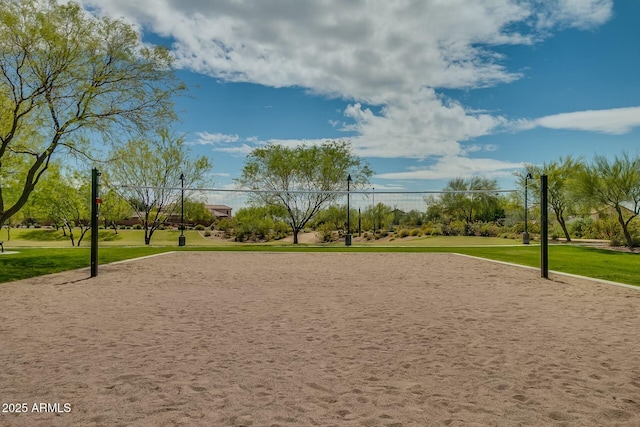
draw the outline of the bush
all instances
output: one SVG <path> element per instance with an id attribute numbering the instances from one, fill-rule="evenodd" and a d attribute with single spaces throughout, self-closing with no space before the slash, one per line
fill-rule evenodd
<path id="1" fill-rule="evenodd" d="M 205 230 L 205 226 L 201 224 L 197 224 L 195 227 L 195 230 L 201 231 Z"/>
<path id="2" fill-rule="evenodd" d="M 594 223 L 593 219 L 589 218 L 579 218 L 568 224 L 568 230 L 571 236 L 577 238 L 594 238 L 592 237 L 585 237 L 592 234 L 593 225 Z"/>
<path id="3" fill-rule="evenodd" d="M 398 237 L 400 238 L 404 238 L 409 236 L 410 234 L 409 230 L 405 229 L 401 229 L 397 234 Z"/>
<path id="4" fill-rule="evenodd" d="M 490 222 L 488 223 L 477 223 L 475 226 L 475 230 L 474 235 L 484 237 L 496 237 L 500 235 L 503 231 L 503 227 L 495 223 Z"/>
<path id="5" fill-rule="evenodd" d="M 438 223 L 431 222 L 424 224 L 421 228 L 422 235 L 423 234 L 429 236 L 438 236 L 443 235 L 442 224 Z"/>
<path id="6" fill-rule="evenodd" d="M 233 229 L 234 225 L 234 224 L 232 219 L 222 218 L 217 224 L 217 229 L 224 232 L 228 232 Z"/>
<path id="7" fill-rule="evenodd" d="M 317 231 L 319 234 L 320 241 L 326 243 L 336 241 L 338 233 L 335 230 L 335 226 L 331 223 L 324 223 L 317 227 Z"/>
<path id="8" fill-rule="evenodd" d="M 212 234 L 210 230 L 206 230 L 204 234 L 204 237 L 210 237 Z"/>

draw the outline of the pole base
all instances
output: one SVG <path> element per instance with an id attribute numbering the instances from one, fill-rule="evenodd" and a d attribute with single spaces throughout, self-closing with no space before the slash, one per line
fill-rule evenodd
<path id="1" fill-rule="evenodd" d="M 352 242 L 352 235 L 350 234 L 346 234 L 345 237 L 345 245 L 347 246 L 351 246 Z"/>
<path id="2" fill-rule="evenodd" d="M 529 244 L 530 242 L 530 236 L 528 232 L 523 232 L 522 234 L 523 244 Z"/>
<path id="3" fill-rule="evenodd" d="M 179 235 L 179 240 L 178 245 L 181 246 L 185 246 L 186 244 L 186 236 L 182 235 L 180 237 Z"/>

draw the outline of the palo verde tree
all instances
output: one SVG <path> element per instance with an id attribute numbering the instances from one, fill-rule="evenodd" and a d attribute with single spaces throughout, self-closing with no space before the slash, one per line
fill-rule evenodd
<path id="1" fill-rule="evenodd" d="M 183 84 L 177 80 L 171 68 L 172 58 L 167 49 L 143 44 L 134 28 L 120 20 L 92 17 L 74 2 L 60 4 L 54 0 L 0 0 L 0 226 L 24 206 L 50 164 L 53 156 L 68 153 L 89 155 L 90 141 L 102 136 L 106 142 L 111 136 L 157 128 L 160 124 L 175 119 L 172 96 L 183 89 Z M 5 170 L 11 170 L 13 175 L 9 183 L 5 179 Z"/>
<path id="2" fill-rule="evenodd" d="M 542 174 L 546 174 L 548 178 L 548 203 L 554 213 L 559 224 L 563 231 L 567 242 L 571 242 L 571 237 L 566 224 L 566 216 L 575 213 L 575 205 L 573 189 L 575 185 L 575 179 L 584 167 L 583 162 L 579 159 L 574 159 L 570 155 L 548 163 L 544 163 L 542 167 L 529 164 L 525 166 L 525 172 L 522 174 L 517 174 L 518 180 L 522 188 L 524 188 L 526 174 L 530 174 L 533 178 L 527 180 L 530 192 L 535 200 L 539 199 L 540 184 L 538 179 Z"/>
<path id="3" fill-rule="evenodd" d="M 58 166 L 54 165 L 50 169 L 35 192 L 32 200 L 36 208 L 43 217 L 48 219 L 61 227 L 63 231 L 69 238 L 72 246 L 79 246 L 86 234 L 90 229 L 90 183 L 85 179 L 86 175 L 77 170 L 61 171 Z M 77 227 L 79 234 L 73 233 Z"/>
<path id="4" fill-rule="evenodd" d="M 579 173 L 575 188 L 577 194 L 592 202 L 596 206 L 611 207 L 616 213 L 618 222 L 621 227 L 627 247 L 631 249 L 634 247 L 634 241 L 629 229 L 630 222 L 640 214 L 640 157 L 630 157 L 627 152 L 610 160 L 604 155 L 596 155 L 591 164 L 588 165 Z"/>
<path id="5" fill-rule="evenodd" d="M 351 174 L 353 188 L 358 188 L 366 184 L 372 172 L 368 165 L 352 153 L 350 145 L 343 141 L 328 141 L 319 146 L 299 146 L 291 148 L 280 145 L 271 145 L 254 149 L 247 157 L 241 176 L 237 181 L 241 186 L 255 190 L 264 190 L 253 194 L 253 203 L 284 208 L 287 213 L 286 221 L 293 232 L 294 244 L 298 244 L 298 234 L 305 226 L 322 208 L 335 201 L 343 195 L 335 192 L 347 190 L 347 177 Z"/>
<path id="6" fill-rule="evenodd" d="M 118 234 L 118 222 L 131 217 L 132 211 L 130 204 L 113 189 L 107 189 L 101 195 L 102 202 L 100 206 L 99 213 L 105 228 L 113 228 L 114 234 Z"/>
<path id="7" fill-rule="evenodd" d="M 198 186 L 205 182 L 206 173 L 211 169 L 211 164 L 207 157 L 203 156 L 192 160 L 184 143 L 184 137 L 175 137 L 168 129 L 162 129 L 157 132 L 157 139 L 144 138 L 131 140 L 125 145 L 114 150 L 105 179 L 107 186 L 118 192 L 124 199 L 128 201 L 140 217 L 144 231 L 144 244 L 149 245 L 153 234 L 172 215 L 180 210 L 181 189 L 182 185 L 181 175 L 183 175 L 185 188 Z"/>
<path id="8" fill-rule="evenodd" d="M 473 177 L 468 179 L 460 178 L 451 179 L 447 184 L 441 197 L 440 202 L 443 211 L 454 218 L 465 221 L 465 234 L 470 233 L 471 228 L 471 224 L 474 220 L 493 221 L 504 215 L 504 211 L 500 206 L 500 200 L 496 191 L 498 188 L 496 180 L 492 180 L 480 177 Z"/>

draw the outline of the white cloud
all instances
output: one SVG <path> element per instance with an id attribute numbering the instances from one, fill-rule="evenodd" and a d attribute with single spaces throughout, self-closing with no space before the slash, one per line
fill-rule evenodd
<path id="1" fill-rule="evenodd" d="M 243 157 L 250 153 L 255 147 L 266 144 L 254 136 L 243 138 L 236 134 L 232 134 L 212 133 L 204 131 L 205 132 L 196 132 L 197 139 L 189 142 L 189 144 L 202 145 L 212 145 L 212 151 L 234 155 Z"/>
<path id="2" fill-rule="evenodd" d="M 360 156 L 463 159 L 467 151 L 460 144 L 511 125 L 506 118 L 483 112 L 467 110 L 460 103 L 437 96 L 436 88 L 476 88 L 511 82 L 522 76 L 502 65 L 505 58 L 493 48 L 503 45 L 531 44 L 544 38 L 556 27 L 593 28 L 611 18 L 612 0 L 449 0 L 445 1 L 373 0 L 269 0 L 249 1 L 227 0 L 81 0 L 83 4 L 116 17 L 123 17 L 140 28 L 174 40 L 173 50 L 179 67 L 232 82 L 249 82 L 274 87 L 303 87 L 314 93 L 343 98 L 351 102 L 344 112 L 347 123 L 332 125 L 357 134 L 350 140 Z M 238 135 L 202 134 L 197 143 L 213 145 L 213 150 L 241 155 L 248 153 L 259 142 L 241 139 Z M 523 122 L 517 126 L 553 126 L 554 118 L 542 118 L 537 123 Z M 362 105 L 381 107 L 378 113 Z M 293 146 L 301 141 L 279 141 Z M 497 171 L 504 165 L 493 163 Z"/>
<path id="3" fill-rule="evenodd" d="M 537 14 L 539 28 L 550 28 L 556 26 L 563 26 L 584 29 L 588 29 L 596 27 L 605 23 L 611 18 L 612 14 L 613 2 L 610 0 L 559 0 L 544 2 L 541 4 L 542 8 Z"/>
<path id="4" fill-rule="evenodd" d="M 218 147 L 213 148 L 213 151 L 239 156 L 243 157 L 249 154 L 256 146 L 249 145 L 244 143 L 238 145 Z"/>
<path id="5" fill-rule="evenodd" d="M 532 121 L 524 121 L 519 123 L 520 129 L 528 129 L 536 127 L 541 127 L 553 129 L 564 129 L 588 131 L 616 135 L 630 132 L 634 128 L 640 126 L 640 107 L 629 107 L 604 110 L 589 110 L 576 112 L 564 113 L 542 117 Z"/>
<path id="6" fill-rule="evenodd" d="M 222 143 L 233 143 L 239 141 L 240 137 L 236 134 L 231 135 L 231 134 L 214 133 L 204 132 L 196 132 L 198 139 L 191 142 L 199 145 L 216 145 Z"/>
<path id="7" fill-rule="evenodd" d="M 246 81 L 277 87 L 298 85 L 319 93 L 335 95 L 375 104 L 384 104 L 397 93 L 409 94 L 422 87 L 474 87 L 511 81 L 519 77 L 500 64 L 501 56 L 490 48 L 497 45 L 530 43 L 538 37 L 532 27 L 550 28 L 559 25 L 583 28 L 601 24 L 611 17 L 612 0 L 561 0 L 542 2 L 538 0 L 449 0 L 445 2 L 422 1 L 352 0 L 299 1 L 277 0 L 244 1 L 230 0 L 205 1 L 151 0 L 82 0 L 84 4 L 116 16 L 123 16 L 128 21 L 175 40 L 174 50 L 180 66 L 231 81 Z M 521 23 L 530 30 L 529 34 L 513 30 Z"/>
<path id="8" fill-rule="evenodd" d="M 357 137 L 350 138 L 357 153 L 363 156 L 426 158 L 432 156 L 459 155 L 463 151 L 459 142 L 491 133 L 506 123 L 506 119 L 486 114 L 469 115 L 459 103 L 438 97 L 432 89 L 423 88 L 413 97 L 396 97 L 382 109 L 381 113 L 377 115 L 358 103 L 349 105 L 344 114 L 355 123 L 347 130 L 357 131 Z"/>
<path id="9" fill-rule="evenodd" d="M 512 172 L 523 167 L 522 163 L 516 163 L 484 158 L 477 159 L 473 158 L 458 156 L 445 156 L 439 158 L 433 165 L 418 168 L 414 167 L 409 170 L 400 172 L 393 172 L 376 175 L 376 178 L 383 179 L 406 180 L 425 180 L 438 179 L 442 180 L 460 177 L 468 178 L 474 176 L 484 176 L 492 178 L 510 176 Z"/>

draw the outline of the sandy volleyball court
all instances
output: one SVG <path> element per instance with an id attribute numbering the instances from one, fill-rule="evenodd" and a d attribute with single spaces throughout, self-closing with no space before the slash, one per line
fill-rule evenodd
<path id="1" fill-rule="evenodd" d="M 627 425 L 640 425 L 640 291 L 561 277 L 553 281 L 539 279 L 539 272 L 455 255 L 433 254 L 291 253 L 189 253 L 185 252 L 101 267 L 99 278 L 87 280 L 87 269 L 0 285 L 0 398 L 6 411 L 10 404 L 27 404 L 27 413 L 0 413 L 0 425 L 165 426 L 318 426 Z"/>

